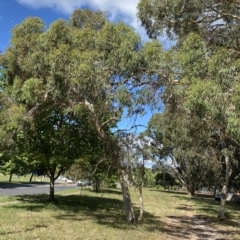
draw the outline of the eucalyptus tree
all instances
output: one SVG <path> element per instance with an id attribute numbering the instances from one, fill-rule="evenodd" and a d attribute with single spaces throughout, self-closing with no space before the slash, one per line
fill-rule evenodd
<path id="1" fill-rule="evenodd" d="M 185 101 L 182 106 L 188 110 L 190 116 L 195 116 L 206 126 L 201 128 L 209 139 L 210 146 L 214 148 L 214 152 L 220 165 L 224 165 L 225 175 L 222 187 L 222 198 L 219 213 L 220 218 L 224 219 L 224 211 L 229 179 L 232 173 L 232 168 L 236 161 L 239 161 L 235 154 L 238 150 L 240 141 L 239 136 L 238 121 L 239 123 L 238 94 L 239 78 L 238 74 L 239 70 L 239 59 L 235 50 L 231 51 L 225 48 L 221 48 L 209 54 L 206 44 L 200 37 L 191 33 L 183 43 L 179 51 L 179 56 L 182 67 L 182 83 L 185 88 Z"/>
<path id="2" fill-rule="evenodd" d="M 166 85 L 162 98 L 165 104 L 165 108 L 163 114 L 155 114 L 150 121 L 146 132 L 153 140 L 153 153 L 159 161 L 163 161 L 173 170 L 181 183 L 187 187 L 189 193 L 194 194 L 195 190 L 199 188 L 207 180 L 202 178 L 208 171 L 208 159 L 211 152 L 209 145 L 209 126 L 202 122 L 200 117 L 193 112 L 186 108 L 185 103 L 187 99 L 187 91 L 190 85 L 189 81 L 193 81 L 192 78 L 203 78 L 206 74 L 206 63 L 204 59 L 203 49 L 199 45 L 198 47 L 192 46 L 188 48 L 189 52 L 189 55 L 185 56 L 185 50 L 178 49 L 168 51 L 171 64 L 171 71 L 173 76 L 175 75 L 176 79 L 172 85 Z M 192 63 L 192 66 L 184 66 L 184 59 Z"/>
<path id="3" fill-rule="evenodd" d="M 165 112 L 161 114 L 155 114 L 151 119 L 148 125 L 148 129 L 146 133 L 152 140 L 152 154 L 156 162 L 162 163 L 168 171 L 173 173 L 178 179 L 181 185 L 185 186 L 189 194 L 194 195 L 194 193 L 202 187 L 209 186 L 209 183 L 212 182 L 209 176 L 212 176 L 212 172 L 217 170 L 215 167 L 217 163 L 214 158 L 213 151 L 210 146 L 207 134 L 203 134 L 205 126 L 201 126 L 197 121 L 192 118 L 180 116 L 180 112 L 172 113 L 172 114 L 165 110 Z M 197 120 L 201 123 L 200 119 Z"/>
<path id="4" fill-rule="evenodd" d="M 129 133 L 119 139 L 119 142 L 121 150 L 121 176 L 122 180 L 121 182 L 122 188 L 124 195 L 124 201 L 126 213 L 129 221 L 136 223 L 143 221 L 144 206 L 143 193 L 143 188 L 145 180 L 146 173 L 151 170 L 146 168 L 146 164 L 150 159 L 150 151 L 149 147 L 150 143 L 148 138 L 144 136 L 139 136 L 133 133 Z M 131 195 L 129 189 L 132 186 L 139 191 L 140 213 L 137 219 L 131 202 Z"/>
<path id="5" fill-rule="evenodd" d="M 94 124 L 101 136 L 101 130 L 105 127 L 113 127 L 120 118 L 126 106 L 130 113 L 140 113 L 142 109 L 142 103 L 148 103 L 153 89 L 149 87 L 149 83 L 153 82 L 152 87 L 156 85 L 161 86 L 163 82 L 168 80 L 167 71 L 163 72 L 167 65 L 160 59 L 164 53 L 160 44 L 156 41 L 142 44 L 139 37 L 133 29 L 122 23 L 110 23 L 107 19 L 103 22 L 104 14 L 80 14 L 82 10 L 76 10 L 70 18 L 69 24 L 63 20 L 56 21 L 46 30 L 42 20 L 38 18 L 28 18 L 14 28 L 12 32 L 11 45 L 1 57 L 1 63 L 6 70 L 7 83 L 12 86 L 14 96 L 17 102 L 25 105 L 29 118 L 48 109 L 49 105 L 66 109 L 80 115 L 82 111 L 88 112 L 89 118 Z M 74 23 L 86 17 L 86 25 Z M 101 24 L 97 28 L 94 24 L 98 22 L 95 16 L 99 16 Z M 93 16 L 93 25 L 88 24 Z"/>
<path id="6" fill-rule="evenodd" d="M 193 111 L 200 116 L 203 122 L 208 125 L 212 133 L 212 138 L 215 142 L 216 149 L 218 149 L 224 158 L 226 170 L 222 193 L 223 195 L 221 203 L 221 208 L 219 214 L 219 218 L 224 218 L 224 209 L 228 184 L 232 171 L 232 166 L 237 159 L 235 157 L 235 153 L 239 148 L 240 139 L 239 138 L 238 121 L 239 121 L 238 97 L 239 75 L 238 77 L 239 67 L 239 59 L 235 50 L 232 51 L 225 48 L 220 48 L 215 53 L 209 56 L 206 52 L 203 55 L 208 68 L 207 69 L 205 78 L 191 78 L 191 86 L 187 95 L 188 99 L 186 105 L 189 110 Z M 186 65 L 186 68 L 192 66 L 192 64 L 189 60 L 190 53 L 188 50 L 194 47 L 196 48 L 196 42 L 201 42 L 202 50 L 207 49 L 201 39 L 194 35 L 190 35 L 183 46 L 184 56 L 183 61 Z"/>
<path id="7" fill-rule="evenodd" d="M 115 139 L 112 135 L 110 129 L 116 126 L 126 108 L 129 114 L 143 112 L 142 104 L 148 102 L 152 95 L 153 83 L 150 88 L 149 82 L 153 82 L 159 86 L 166 80 L 167 76 L 159 70 L 167 68 L 167 64 L 160 64 L 160 58 L 164 52 L 161 46 L 156 40 L 142 45 L 139 37 L 132 28 L 122 23 L 112 23 L 107 20 L 105 13 L 99 11 L 94 13 L 79 9 L 73 12 L 68 22 L 61 19 L 54 22 L 47 29 L 40 18 L 27 18 L 20 24 L 14 27 L 12 31 L 11 45 L 0 57 L 0 63 L 6 71 L 6 82 L 11 91 L 11 97 L 18 106 L 22 106 L 23 110 L 24 124 L 22 140 L 26 139 L 26 146 L 21 145 L 23 152 L 27 152 L 35 157 L 43 168 L 56 169 L 56 164 L 68 166 L 73 161 L 66 158 L 73 149 L 76 149 L 75 159 L 82 157 L 81 149 L 93 149 L 95 140 L 101 142 L 100 146 L 119 167 L 119 153 Z M 51 171 L 51 179 L 53 179 L 53 171 Z M 37 155 L 37 149 L 42 149 Z M 28 147 L 31 151 L 25 151 Z M 100 160 L 95 159 L 92 163 Z M 58 176 L 54 174 L 54 179 Z"/>
<path id="8" fill-rule="evenodd" d="M 150 37 L 155 38 L 162 34 L 165 34 L 172 39 L 176 40 L 176 44 L 175 49 L 178 56 L 178 67 L 173 68 L 173 72 L 177 70 L 181 86 L 186 89 L 184 96 L 185 98 L 183 107 L 187 109 L 189 116 L 196 116 L 208 126 L 209 130 L 212 134 L 210 142 L 219 161 L 225 171 L 225 178 L 222 191 L 223 195 L 219 213 L 219 218 L 224 218 L 224 210 L 228 183 L 239 146 L 239 138 L 237 125 L 239 112 L 238 105 L 238 89 L 239 81 L 238 77 L 239 69 L 239 51 L 238 34 L 240 26 L 240 3 L 237 1 L 224 0 L 212 1 L 171 1 L 141 0 L 138 6 L 138 16 L 142 24 L 146 29 Z M 224 163 L 220 162 L 224 158 Z"/>
<path id="9" fill-rule="evenodd" d="M 141 0 L 138 5 L 138 17 L 150 37 L 156 37 L 163 34 L 167 34 L 168 37 L 172 39 L 179 40 L 191 33 L 195 33 L 202 37 L 206 42 L 208 46 L 214 46 L 218 47 L 223 46 L 238 52 L 240 47 L 237 36 L 240 29 L 240 1 L 224 0 L 204 0 L 200 1 L 196 0 L 191 1 L 185 0 L 171 0 L 167 1 L 149 0 Z"/>
<path id="10" fill-rule="evenodd" d="M 198 36 L 194 34 L 190 34 L 182 43 L 176 51 L 176 58 L 178 63 L 175 69 L 181 69 L 180 74 L 180 80 L 175 88 L 171 90 L 167 99 L 164 113 L 155 115 L 149 123 L 149 133 L 156 141 L 156 152 L 163 160 L 170 161 L 169 165 L 175 169 L 176 174 L 181 182 L 185 184 L 193 195 L 195 187 L 200 187 L 199 183 L 204 184 L 208 180 L 209 176 L 220 176 L 221 169 L 225 169 L 225 175 L 222 186 L 222 197 L 219 214 L 219 218 L 224 218 L 224 211 L 228 184 L 232 171 L 232 165 L 239 160 L 236 156 L 236 152 L 239 148 L 239 138 L 237 125 L 239 120 L 238 116 L 239 112 L 238 107 L 238 90 L 239 81 L 238 77 L 239 61 L 235 51 L 230 51 L 222 47 L 218 51 L 209 53 L 206 43 Z M 166 93 L 170 89 L 166 88 Z M 214 177 L 211 181 L 215 182 Z"/>

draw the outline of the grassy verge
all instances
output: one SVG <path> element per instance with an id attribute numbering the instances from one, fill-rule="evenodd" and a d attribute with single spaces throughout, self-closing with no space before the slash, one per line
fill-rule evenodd
<path id="1" fill-rule="evenodd" d="M 14 202 L 0 205 L 1 216 L 0 221 L 0 239 L 5 240 L 9 239 L 16 240 L 24 239 L 28 240 L 54 240 L 81 239 L 85 240 L 90 239 L 98 240 L 107 239 L 107 240 L 116 239 L 122 240 L 129 239 L 133 240 L 158 239 L 167 239 L 168 228 L 165 219 L 170 216 L 177 216 L 182 217 L 186 215 L 186 209 L 179 207 L 190 202 L 199 215 L 205 214 L 209 217 L 207 208 L 211 209 L 215 202 L 208 202 L 203 199 L 203 206 L 201 203 L 202 199 L 198 198 L 194 199 L 190 198 L 184 194 L 163 192 L 155 189 L 144 189 L 144 195 L 145 207 L 144 220 L 141 224 L 134 226 L 126 223 L 122 200 L 122 196 L 120 190 L 107 190 L 102 193 L 97 194 L 89 189 L 85 189 L 80 196 L 79 191 L 73 190 L 62 192 L 56 195 L 56 202 L 51 204 L 48 200 L 48 195 L 44 195 L 24 196 L 11 198 L 11 201 L 18 201 L 18 205 Z M 134 191 L 132 198 L 136 212 L 138 212 L 138 194 Z M 234 217 L 233 222 L 237 224 L 235 213 L 235 206 L 227 213 Z M 221 229 L 227 226 L 220 225 Z M 177 231 L 177 229 L 171 229 L 171 231 Z"/>
<path id="2" fill-rule="evenodd" d="M 14 197 L 10 196 L 12 197 L 7 197 L 3 196 L 5 197 L 0 197 L 0 206 L 2 202 L 3 203 L 9 203 L 15 201 L 16 201 L 16 197 Z"/>
<path id="3" fill-rule="evenodd" d="M 31 176 L 31 174 L 29 174 L 25 176 L 18 176 L 14 174 L 12 177 L 12 181 L 10 182 L 15 183 L 28 183 Z M 49 182 L 49 179 L 48 178 L 44 179 L 42 179 L 42 176 L 40 176 L 34 175 L 32 181 L 33 182 Z M 0 182 L 9 182 L 9 175 L 6 175 L 0 174 Z"/>

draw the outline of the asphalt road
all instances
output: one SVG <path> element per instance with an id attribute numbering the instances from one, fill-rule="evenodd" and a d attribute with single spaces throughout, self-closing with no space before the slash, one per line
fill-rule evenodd
<path id="1" fill-rule="evenodd" d="M 16 196 L 25 195 L 44 194 L 48 194 L 49 192 L 49 184 L 40 184 L 42 183 L 36 184 L 24 184 L 4 183 L 0 183 L 0 197 L 3 196 Z M 59 184 L 55 184 L 55 193 L 57 192 L 75 188 L 79 188 L 74 184 L 64 185 Z"/>

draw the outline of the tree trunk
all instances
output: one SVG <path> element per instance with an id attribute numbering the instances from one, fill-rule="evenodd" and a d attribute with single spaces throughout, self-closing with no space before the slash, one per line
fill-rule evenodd
<path id="1" fill-rule="evenodd" d="M 55 183 L 54 175 L 51 174 L 50 177 L 50 201 L 53 202 L 54 200 L 54 181 Z"/>
<path id="2" fill-rule="evenodd" d="M 82 195 L 82 192 L 83 188 L 81 184 L 80 189 L 80 195 Z"/>
<path id="3" fill-rule="evenodd" d="M 215 196 L 217 192 L 217 186 L 215 185 L 213 189 L 213 196 Z"/>
<path id="4" fill-rule="evenodd" d="M 33 171 L 29 180 L 29 182 L 31 182 L 34 174 L 34 173 Z"/>
<path id="5" fill-rule="evenodd" d="M 139 196 L 140 208 L 140 213 L 138 218 L 138 222 L 142 221 L 143 218 L 144 206 L 142 194 L 142 185 L 138 188 L 139 192 Z"/>
<path id="6" fill-rule="evenodd" d="M 188 195 L 194 196 L 195 194 L 195 189 L 193 184 L 191 184 L 187 186 Z"/>
<path id="7" fill-rule="evenodd" d="M 193 186 L 190 193 L 192 197 L 193 196 L 195 195 L 195 190 Z"/>
<path id="8" fill-rule="evenodd" d="M 96 193 L 98 193 L 100 188 L 100 186 L 99 181 L 96 181 L 95 189 Z"/>
<path id="9" fill-rule="evenodd" d="M 9 182 L 13 181 L 12 180 L 12 177 L 13 173 L 10 173 Z"/>
<path id="10" fill-rule="evenodd" d="M 231 161 L 229 157 L 230 156 L 225 156 L 225 162 L 226 166 L 225 179 L 222 190 L 221 195 L 221 201 L 218 216 L 219 219 L 225 219 L 225 213 L 224 215 L 225 209 L 227 194 L 229 179 L 231 175 L 232 171 L 231 165 Z"/>
<path id="11" fill-rule="evenodd" d="M 121 185 L 123 197 L 124 206 L 126 213 L 127 220 L 132 223 L 136 223 L 135 215 L 133 209 L 132 205 L 131 200 L 130 194 L 127 181 L 126 178 L 125 173 L 122 169 L 121 172 Z"/>

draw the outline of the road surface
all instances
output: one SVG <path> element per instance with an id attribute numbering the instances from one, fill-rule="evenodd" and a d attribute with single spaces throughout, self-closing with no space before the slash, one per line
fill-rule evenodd
<path id="1" fill-rule="evenodd" d="M 17 196 L 24 195 L 43 194 L 48 194 L 49 192 L 49 184 L 44 183 L 34 184 L 28 184 L 30 183 L 25 184 L 7 183 L 0 183 L 0 197 L 5 196 Z M 55 192 L 63 191 L 66 190 L 70 189 L 79 188 L 74 184 L 64 185 L 56 183 L 55 186 Z"/>

